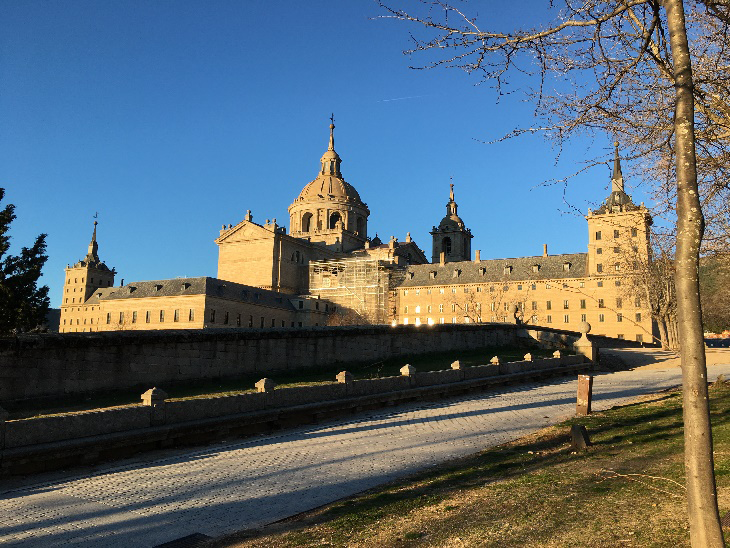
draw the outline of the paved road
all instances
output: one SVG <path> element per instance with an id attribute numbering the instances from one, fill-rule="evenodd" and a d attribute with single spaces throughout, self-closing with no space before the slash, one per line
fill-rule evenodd
<path id="1" fill-rule="evenodd" d="M 220 443 L 203 449 L 171 451 L 99 469 L 94 473 L 57 478 L 41 483 L 0 488 L 0 543 L 4 546 L 59 546 L 150 547 L 195 533 L 216 536 L 270 523 L 356 493 L 435 464 L 512 440 L 572 415 L 575 408 L 576 381 L 563 379 L 541 384 L 506 387 L 490 392 L 437 402 L 410 404 L 363 414 L 351 418 L 231 443 Z M 680 383 L 680 370 L 674 366 L 664 369 L 652 368 L 598 375 L 594 382 L 594 409 L 600 410 Z M 730 364 L 710 367 L 711 380 L 720 373 L 730 376 Z"/>

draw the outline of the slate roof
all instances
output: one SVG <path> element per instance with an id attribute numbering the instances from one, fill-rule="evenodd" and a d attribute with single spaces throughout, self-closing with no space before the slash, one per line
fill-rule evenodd
<path id="1" fill-rule="evenodd" d="M 442 267 L 437 263 L 433 264 L 413 265 L 408 266 L 404 280 L 399 286 L 404 288 L 426 286 L 471 284 L 495 282 L 524 281 L 576 278 L 586 277 L 587 253 L 556 255 L 484 260 L 477 263 L 472 261 L 448 262 Z M 509 266 L 513 267 L 508 275 L 504 270 Z M 567 263 L 571 266 L 567 271 L 563 266 Z M 460 271 L 459 276 L 454 276 L 455 269 Z M 534 272 L 533 265 L 538 265 L 539 269 Z M 436 276 L 432 278 L 430 272 L 436 272 Z"/>
<path id="2" fill-rule="evenodd" d="M 102 292 L 101 300 L 116 300 L 155 297 L 167 297 L 191 295 L 203 295 L 287 310 L 295 310 L 287 295 L 272 291 L 209 277 L 195 277 L 193 278 L 179 278 L 163 280 L 132 282 L 121 287 L 113 288 L 105 288 L 96 292 L 95 296 Z M 114 291 L 106 293 L 110 289 Z"/>

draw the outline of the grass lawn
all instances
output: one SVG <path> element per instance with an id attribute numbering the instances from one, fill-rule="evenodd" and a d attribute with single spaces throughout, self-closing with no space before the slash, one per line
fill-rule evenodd
<path id="1" fill-rule="evenodd" d="M 425 472 L 256 531 L 245 532 L 212 542 L 209 546 L 283 547 L 294 546 L 389 546 L 596 547 L 662 547 L 689 546 L 689 538 L 684 491 L 681 393 L 673 392 L 650 397 L 636 403 L 568 421 L 525 438 L 429 470 Z M 730 384 L 719 382 L 710 388 L 715 446 L 715 460 L 721 516 L 730 511 Z M 577 454 L 570 451 L 569 434 L 571 424 L 585 424 L 594 446 Z"/>
<path id="2" fill-rule="evenodd" d="M 295 371 L 282 371 L 267 373 L 256 372 L 231 379 L 211 379 L 167 384 L 161 383 L 156 386 L 166 391 L 171 399 L 177 399 L 236 394 L 254 390 L 254 384 L 264 376 L 272 377 L 280 387 L 300 384 L 312 384 L 335 381 L 336 374 L 345 369 L 353 373 L 356 379 L 364 379 L 400 375 L 399 369 L 408 362 L 420 371 L 430 371 L 450 369 L 450 364 L 457 359 L 467 366 L 487 364 L 495 354 L 503 361 L 519 361 L 528 351 L 535 357 L 552 357 L 553 350 L 534 347 L 489 347 L 473 350 L 453 351 L 412 356 L 402 356 L 372 363 L 357 361 Z M 72 396 L 53 399 L 3 403 L 3 407 L 9 412 L 11 420 L 30 417 L 140 403 L 141 392 L 153 386 L 149 386 L 142 390 L 122 390 L 86 396 Z"/>

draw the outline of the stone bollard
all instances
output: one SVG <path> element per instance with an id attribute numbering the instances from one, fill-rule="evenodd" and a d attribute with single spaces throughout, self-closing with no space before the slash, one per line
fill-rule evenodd
<path id="1" fill-rule="evenodd" d="M 494 356 L 490 361 L 490 364 L 495 365 L 500 365 L 500 360 L 498 356 Z"/>
<path id="2" fill-rule="evenodd" d="M 560 350 L 556 350 L 553 354 L 553 358 L 561 358 L 562 356 L 562 354 Z"/>
<path id="3" fill-rule="evenodd" d="M 409 382 L 410 386 L 415 386 L 416 382 L 416 368 L 409 364 L 407 364 L 400 369 L 401 375 L 409 378 Z"/>
<path id="4" fill-rule="evenodd" d="M 523 360 L 526 361 L 532 361 L 532 354 L 530 353 L 528 353 L 524 355 Z"/>
<path id="5" fill-rule="evenodd" d="M 353 374 L 347 371 L 342 371 L 336 375 L 336 380 L 337 382 L 345 385 L 345 393 L 348 394 L 351 392 L 354 382 L 354 378 Z"/>
<path id="6" fill-rule="evenodd" d="M 160 389 L 154 387 L 148 390 L 141 395 L 142 404 L 150 407 L 150 420 L 152 426 L 160 425 L 166 423 L 165 402 L 168 396 L 167 393 Z"/>
<path id="7" fill-rule="evenodd" d="M 338 383 L 341 383 L 350 384 L 354 381 L 354 377 L 351 372 L 345 371 L 341 371 L 341 372 L 337 374 L 336 379 Z"/>
<path id="8" fill-rule="evenodd" d="M 594 364 L 598 364 L 598 348 L 588 339 L 587 335 L 591 329 L 589 322 L 581 322 L 579 329 L 582 334 L 581 338 L 572 345 L 577 354 L 582 355 Z"/>
<path id="9" fill-rule="evenodd" d="M 461 364 L 460 360 L 457 360 L 451 363 L 451 369 L 459 372 L 458 376 L 459 380 L 463 381 L 465 377 L 464 370 L 464 366 Z"/>
<path id="10" fill-rule="evenodd" d="M 6 422 L 10 414 L 4 409 L 0 406 L 0 450 L 3 450 L 5 447 L 5 440 Z"/>
<path id="11" fill-rule="evenodd" d="M 271 379 L 267 378 L 263 378 L 254 384 L 256 388 L 258 393 L 264 392 L 266 393 L 271 392 L 275 389 L 276 383 Z"/>

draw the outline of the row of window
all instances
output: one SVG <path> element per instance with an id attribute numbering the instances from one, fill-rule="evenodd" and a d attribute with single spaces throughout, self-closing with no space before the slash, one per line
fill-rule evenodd
<path id="1" fill-rule="evenodd" d="M 467 293 L 475 292 L 479 293 L 484 291 L 484 286 L 476 286 L 468 287 L 460 286 L 459 288 L 455 287 L 450 288 L 450 293 L 455 294 L 460 292 Z M 436 289 L 429 288 L 423 289 L 406 289 L 402 290 L 402 295 L 405 296 L 409 295 L 409 292 L 413 292 L 417 295 L 420 295 L 422 290 L 429 295 L 433 293 Z M 529 286 L 530 290 L 537 290 L 537 283 L 529 284 L 516 284 L 516 289 L 521 292 L 525 287 Z M 604 280 L 596 280 L 596 287 L 604 287 Z M 508 284 L 501 286 L 501 291 L 509 291 L 511 286 Z M 569 283 L 564 282 L 559 286 L 554 287 L 561 287 L 566 289 L 571 287 Z M 549 282 L 545 282 L 545 289 L 550 289 L 554 286 Z M 579 281 L 578 288 L 585 288 L 586 286 L 584 281 Z M 489 292 L 494 292 L 497 290 L 495 284 L 489 287 Z M 445 294 L 445 288 L 438 288 L 438 294 Z M 615 279 L 615 285 L 620 287 L 621 281 Z"/>
<path id="2" fill-rule="evenodd" d="M 504 322 L 508 321 L 508 316 L 506 315 L 500 317 L 492 315 L 490 319 L 491 323 L 500 321 Z M 532 315 L 529 322 L 534 325 L 539 325 L 539 319 L 537 315 Z M 462 323 L 470 323 L 474 320 L 468 316 L 463 316 Z M 570 324 L 570 316 L 566 313 L 563 317 L 563 323 Z M 423 321 L 419 316 L 414 319 L 414 325 L 422 325 Z M 553 324 L 553 319 L 552 315 L 546 315 L 546 324 Z M 605 322 L 605 314 L 598 314 L 598 322 L 601 323 Z M 429 317 L 424 320 L 429 325 L 433 325 L 435 322 L 433 318 Z M 635 318 L 637 322 L 642 322 L 642 317 L 641 313 L 636 313 Z M 459 317 L 453 315 L 450 323 L 459 323 Z M 581 314 L 580 319 L 581 323 L 587 321 L 587 314 Z M 403 325 L 409 325 L 410 321 L 408 317 L 403 317 Z M 623 315 L 619 313 L 616 319 L 617 322 L 623 322 Z M 441 317 L 437 319 L 439 324 L 445 324 L 445 318 Z M 482 322 L 482 317 L 477 315 L 476 322 Z M 623 339 L 623 335 L 617 337 Z"/>
<path id="3" fill-rule="evenodd" d="M 630 231 L 632 237 L 636 237 L 638 234 L 638 229 L 636 228 L 631 228 Z M 600 231 L 596 231 L 595 234 L 595 240 L 602 240 L 602 232 Z M 619 238 L 620 236 L 620 231 L 616 229 L 614 230 L 613 231 L 613 237 L 615 238 Z"/>
<path id="4" fill-rule="evenodd" d="M 597 263 L 596 266 L 596 272 L 601 273 L 604 271 L 602 263 Z M 631 265 L 632 270 L 638 270 L 639 266 L 637 261 L 633 261 Z M 621 271 L 621 263 L 616 262 L 613 266 L 615 271 Z"/>
<path id="5" fill-rule="evenodd" d="M 471 306 L 476 311 L 481 311 L 482 306 L 481 303 L 465 303 L 461 304 L 455 303 L 451 303 L 451 311 L 463 310 L 468 312 Z M 587 309 L 587 304 L 586 299 L 579 299 L 579 309 Z M 615 307 L 622 308 L 623 304 L 623 299 L 617 296 Z M 598 308 L 605 308 L 605 303 L 603 298 L 597 299 Z M 641 297 L 635 297 L 635 307 L 641 308 Z M 570 309 L 570 300 L 563 300 L 563 309 Z M 531 301 L 531 310 L 538 310 L 538 301 Z M 419 305 L 412 307 L 413 312 L 417 314 L 421 312 L 422 307 Z M 490 310 L 495 311 L 498 307 L 498 303 L 490 302 Z M 510 311 L 510 302 L 504 302 L 503 307 L 505 311 Z M 552 301 L 548 300 L 546 303 L 546 310 L 552 310 Z M 432 305 L 428 305 L 424 308 L 427 313 L 431 313 L 433 309 Z M 404 305 L 403 310 L 404 315 L 409 313 L 409 305 Z M 440 313 L 444 312 L 444 304 L 439 304 L 438 309 Z M 525 303 L 517 303 L 521 310 L 524 310 Z"/>
<path id="6" fill-rule="evenodd" d="M 614 248 L 613 246 L 613 252 L 616 253 L 620 253 L 621 249 L 619 246 L 615 246 Z M 598 247 L 600 248 L 596 248 L 596 253 L 599 254 L 603 254 L 603 248 Z M 635 245 L 631 247 L 633 252 L 638 252 L 638 246 Z"/>

